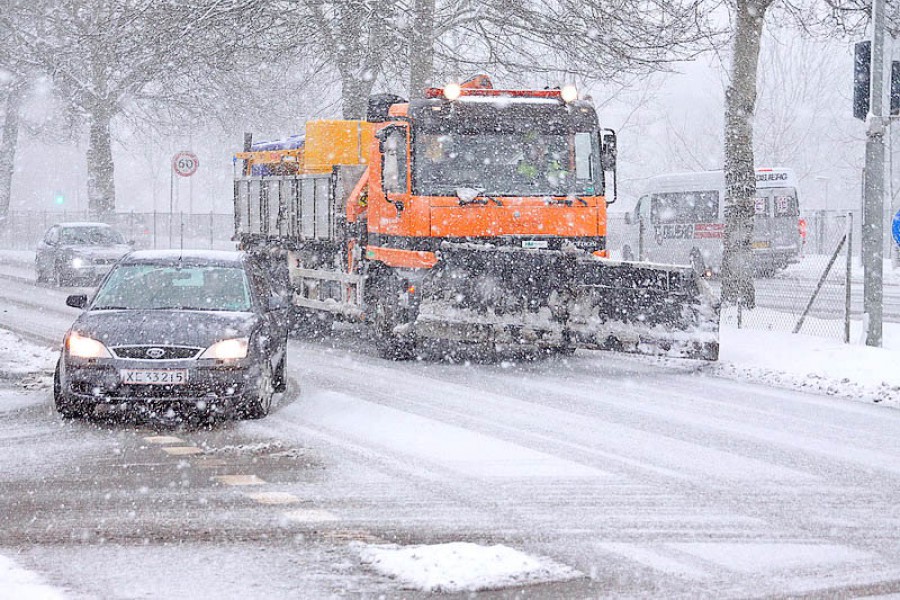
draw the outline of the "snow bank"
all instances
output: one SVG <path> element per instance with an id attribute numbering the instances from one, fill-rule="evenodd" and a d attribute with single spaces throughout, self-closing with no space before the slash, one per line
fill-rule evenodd
<path id="1" fill-rule="evenodd" d="M 0 555 L 0 597 L 21 600 L 61 600 L 66 597 L 61 590 L 44 584 L 37 574 L 23 569 L 10 559 Z"/>
<path id="2" fill-rule="evenodd" d="M 503 545 L 485 546 L 471 543 L 457 542 L 448 544 L 404 546 L 355 544 L 358 548 L 362 561 L 381 573 L 398 579 L 411 588 L 429 591 L 454 592 L 493 589 L 511 586 L 573 579 L 583 576 L 579 571 L 545 558 L 531 556 Z"/>
<path id="3" fill-rule="evenodd" d="M 0 330 L 0 380 L 5 376 L 52 372 L 59 354 L 58 350 L 38 345 L 28 342 L 11 332 L 4 330 Z"/>
<path id="4" fill-rule="evenodd" d="M 856 344 L 845 344 L 841 341 L 785 332 L 742 329 L 727 326 L 722 328 L 720 361 L 711 367 L 712 373 L 725 377 L 872 402 L 880 402 L 900 407 L 900 324 L 885 324 L 885 348 L 874 348 Z"/>

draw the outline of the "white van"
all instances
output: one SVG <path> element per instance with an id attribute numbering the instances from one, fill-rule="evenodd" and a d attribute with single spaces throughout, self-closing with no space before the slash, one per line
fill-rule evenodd
<path id="1" fill-rule="evenodd" d="M 700 272 L 710 275 L 720 270 L 723 255 L 725 182 L 723 170 L 702 172 L 666 174 L 651 178 L 632 212 L 626 213 L 626 234 L 622 249 L 622 259 L 694 265 Z M 796 178 L 792 170 L 784 168 L 757 169 L 757 194 L 755 200 L 756 209 L 752 242 L 756 272 L 767 276 L 798 260 L 801 248 L 799 225 L 799 195 Z"/>

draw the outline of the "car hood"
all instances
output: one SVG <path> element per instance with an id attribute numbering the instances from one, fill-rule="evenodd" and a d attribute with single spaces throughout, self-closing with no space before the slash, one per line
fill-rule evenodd
<path id="1" fill-rule="evenodd" d="M 127 245 L 99 246 L 73 245 L 68 245 L 60 247 L 65 251 L 76 256 L 94 259 L 119 259 L 131 251 L 131 247 Z"/>
<path id="2" fill-rule="evenodd" d="M 99 340 L 109 347 L 128 345 L 169 345 L 205 348 L 222 339 L 248 337 L 260 323 L 260 318 L 253 313 L 173 310 L 103 310 L 84 312 L 74 323 L 72 329 L 83 335 Z"/>

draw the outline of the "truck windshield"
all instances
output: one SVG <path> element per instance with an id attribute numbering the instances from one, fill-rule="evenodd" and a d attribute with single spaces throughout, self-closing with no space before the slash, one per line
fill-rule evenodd
<path id="1" fill-rule="evenodd" d="M 687 192 L 658 193 L 652 195 L 651 204 L 651 222 L 664 224 L 669 223 L 707 223 L 718 222 L 719 194 L 715 191 L 693 191 Z"/>
<path id="2" fill-rule="evenodd" d="M 599 155 L 596 136 L 586 132 L 570 134 L 532 133 L 422 133 L 417 134 L 415 162 L 415 190 L 420 195 L 453 196 L 458 188 L 473 188 L 482 190 L 487 196 L 535 196 L 600 195 L 602 191 L 598 160 Z"/>

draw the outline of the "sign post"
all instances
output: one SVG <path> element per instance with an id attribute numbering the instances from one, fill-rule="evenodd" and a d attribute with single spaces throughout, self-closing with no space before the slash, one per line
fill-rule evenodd
<path id="1" fill-rule="evenodd" d="M 900 248 L 900 210 L 894 216 L 892 222 L 892 236 L 895 243 Z"/>
<path id="2" fill-rule="evenodd" d="M 199 166 L 199 159 L 193 152 L 187 151 L 180 151 L 173 156 L 172 161 L 172 169 L 170 173 L 170 196 L 169 237 L 169 248 L 173 247 L 174 199 L 174 189 L 175 191 L 174 176 L 176 174 L 181 177 L 190 177 L 195 174 Z"/>

